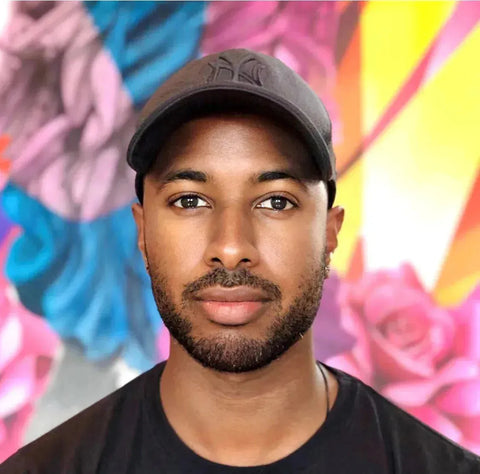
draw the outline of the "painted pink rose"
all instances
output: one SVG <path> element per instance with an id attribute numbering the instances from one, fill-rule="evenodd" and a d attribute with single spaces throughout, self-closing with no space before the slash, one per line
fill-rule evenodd
<path id="1" fill-rule="evenodd" d="M 435 373 L 427 379 L 421 380 L 408 380 L 390 383 L 384 386 L 383 393 L 393 401 L 432 427 L 473 452 L 480 454 L 480 286 L 478 286 L 458 308 L 453 309 L 449 312 L 455 323 L 453 334 L 454 342 L 447 359 L 443 364 L 439 364 Z"/>
<path id="2" fill-rule="evenodd" d="M 24 433 L 33 411 L 34 403 L 45 391 L 49 378 L 52 362 L 59 345 L 59 340 L 57 336 L 48 326 L 44 319 L 36 316 L 23 308 L 16 297 L 13 287 L 8 282 L 0 270 L 0 463 L 16 451 L 22 445 Z M 3 269 L 9 242 L 13 236 L 10 232 L 10 238 L 4 240 L 0 248 L 0 269 Z"/>
<path id="3" fill-rule="evenodd" d="M 457 309 L 440 308 L 425 291 L 411 267 L 405 264 L 397 270 L 376 272 L 364 275 L 358 282 L 346 286 L 342 301 L 344 326 L 359 338 L 353 350 L 328 360 L 332 364 L 362 379 L 396 404 L 444 435 L 475 452 L 480 452 L 480 287 Z"/>

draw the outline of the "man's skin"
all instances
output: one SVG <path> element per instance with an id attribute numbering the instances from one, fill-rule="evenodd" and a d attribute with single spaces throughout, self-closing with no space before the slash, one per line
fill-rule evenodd
<path id="1" fill-rule="evenodd" d="M 222 339 L 233 355 L 238 340 L 264 340 L 279 307 L 267 302 L 261 304 L 261 310 L 237 325 L 228 325 L 228 314 L 219 321 L 202 309 L 207 303 L 196 301 L 182 306 L 182 292 L 185 286 L 216 268 L 232 271 L 242 268 L 277 285 L 281 292 L 281 311 L 285 311 L 302 293 L 307 276 L 322 265 L 322 256 L 328 264 L 331 253 L 337 248 L 337 236 L 343 223 L 344 211 L 340 206 L 327 210 L 327 191 L 306 148 L 297 136 L 269 119 L 251 115 L 216 115 L 193 120 L 179 127 L 162 146 L 159 159 L 145 179 L 143 206 L 135 203 L 132 208 L 138 231 L 138 244 L 153 282 L 161 280 L 172 303 L 191 324 L 191 336 L 209 341 Z M 305 443 L 325 421 L 326 397 L 324 381 L 314 358 L 312 333 L 310 329 L 277 359 L 259 369 L 239 372 L 213 370 L 202 365 L 172 338 L 169 358 L 161 379 L 159 394 L 168 420 L 182 441 L 199 455 L 214 462 L 238 466 L 251 466 L 271 463 L 288 455 Z M 207 173 L 208 182 L 180 179 L 163 182 L 166 174 L 187 169 Z M 256 182 L 254 178 L 264 171 L 285 170 L 301 179 L 278 179 Z M 332 373 L 326 372 L 331 406 L 335 400 L 339 386 Z M 196 208 L 184 208 L 180 196 L 197 193 Z M 280 195 L 288 199 L 281 201 L 283 210 L 273 210 L 270 197 Z"/>

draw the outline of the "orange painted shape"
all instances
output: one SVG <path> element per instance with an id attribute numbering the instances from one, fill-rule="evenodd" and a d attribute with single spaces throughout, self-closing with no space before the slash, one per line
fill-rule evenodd
<path id="1" fill-rule="evenodd" d="M 336 7 L 340 13 L 343 13 L 348 6 L 349 6 L 350 2 L 348 1 L 338 1 L 335 3 Z"/>
<path id="2" fill-rule="evenodd" d="M 441 304 L 455 304 L 462 300 L 480 280 L 480 254 L 479 250 L 480 242 L 480 172 L 478 172 L 451 245 L 434 289 L 434 295 Z"/>
<path id="3" fill-rule="evenodd" d="M 4 174 L 8 174 L 11 165 L 11 161 L 6 158 L 3 154 L 4 152 L 7 148 L 11 141 L 9 136 L 7 135 L 1 135 L 0 138 L 0 173 Z"/>
<path id="4" fill-rule="evenodd" d="M 354 281 L 361 277 L 364 272 L 364 243 L 362 237 L 359 237 L 357 241 L 351 258 L 350 265 L 346 274 L 345 277 L 348 280 Z"/>
<path id="5" fill-rule="evenodd" d="M 337 168 L 339 175 L 342 174 L 344 165 L 362 142 L 362 124 L 361 120 L 362 112 L 360 76 L 361 63 L 360 50 L 360 34 L 358 26 L 354 33 L 347 49 L 337 69 L 337 79 L 334 94 L 338 107 L 342 130 L 334 131 L 335 151 L 337 160 Z"/>
<path id="6" fill-rule="evenodd" d="M 455 238 L 456 239 L 474 227 L 480 225 L 480 172 L 478 172 L 469 198 L 460 222 L 457 231 Z"/>
<path id="7" fill-rule="evenodd" d="M 459 304 L 472 290 L 480 281 L 480 252 L 478 251 L 480 239 L 480 224 L 477 227 L 466 232 L 460 238 L 455 240 L 452 245 L 447 259 L 433 293 L 435 298 L 440 304 L 448 306 Z"/>

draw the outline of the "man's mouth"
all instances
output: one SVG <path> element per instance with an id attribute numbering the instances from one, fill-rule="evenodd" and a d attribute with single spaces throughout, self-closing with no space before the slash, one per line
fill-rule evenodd
<path id="1" fill-rule="evenodd" d="M 220 287 L 213 287 L 198 292 L 196 300 L 209 320 L 218 324 L 228 326 L 237 326 L 244 325 L 252 321 L 258 317 L 262 309 L 267 303 L 271 301 L 263 291 L 258 289 L 247 287 L 226 288 Z"/>
<path id="2" fill-rule="evenodd" d="M 204 301 L 200 301 L 200 304 L 210 320 L 218 324 L 229 326 L 235 326 L 244 325 L 255 319 L 256 314 L 262 307 L 265 303 L 256 301 L 234 302 Z"/>

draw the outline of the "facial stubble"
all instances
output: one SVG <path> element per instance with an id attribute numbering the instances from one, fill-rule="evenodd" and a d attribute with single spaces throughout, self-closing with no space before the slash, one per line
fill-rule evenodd
<path id="1" fill-rule="evenodd" d="M 324 281 L 326 277 L 325 255 L 311 270 L 299 286 L 299 293 L 286 311 L 282 311 L 282 293 L 278 285 L 251 273 L 248 269 L 243 268 L 235 271 L 228 271 L 223 267 L 217 267 L 199 279 L 186 285 L 182 293 L 182 303 L 178 309 L 168 291 L 168 281 L 152 264 L 147 257 L 152 290 L 157 307 L 165 325 L 174 339 L 186 350 L 188 354 L 205 367 L 223 372 L 237 373 L 251 371 L 263 368 L 282 355 L 300 339 L 312 327 L 321 299 Z M 265 336 L 256 338 L 248 337 L 239 331 L 237 335 L 233 332 L 226 334 L 221 332 L 217 335 L 210 337 L 197 337 L 193 334 L 194 326 L 185 314 L 196 291 L 213 286 L 227 287 L 246 286 L 262 289 L 269 297 L 274 315 Z"/>

